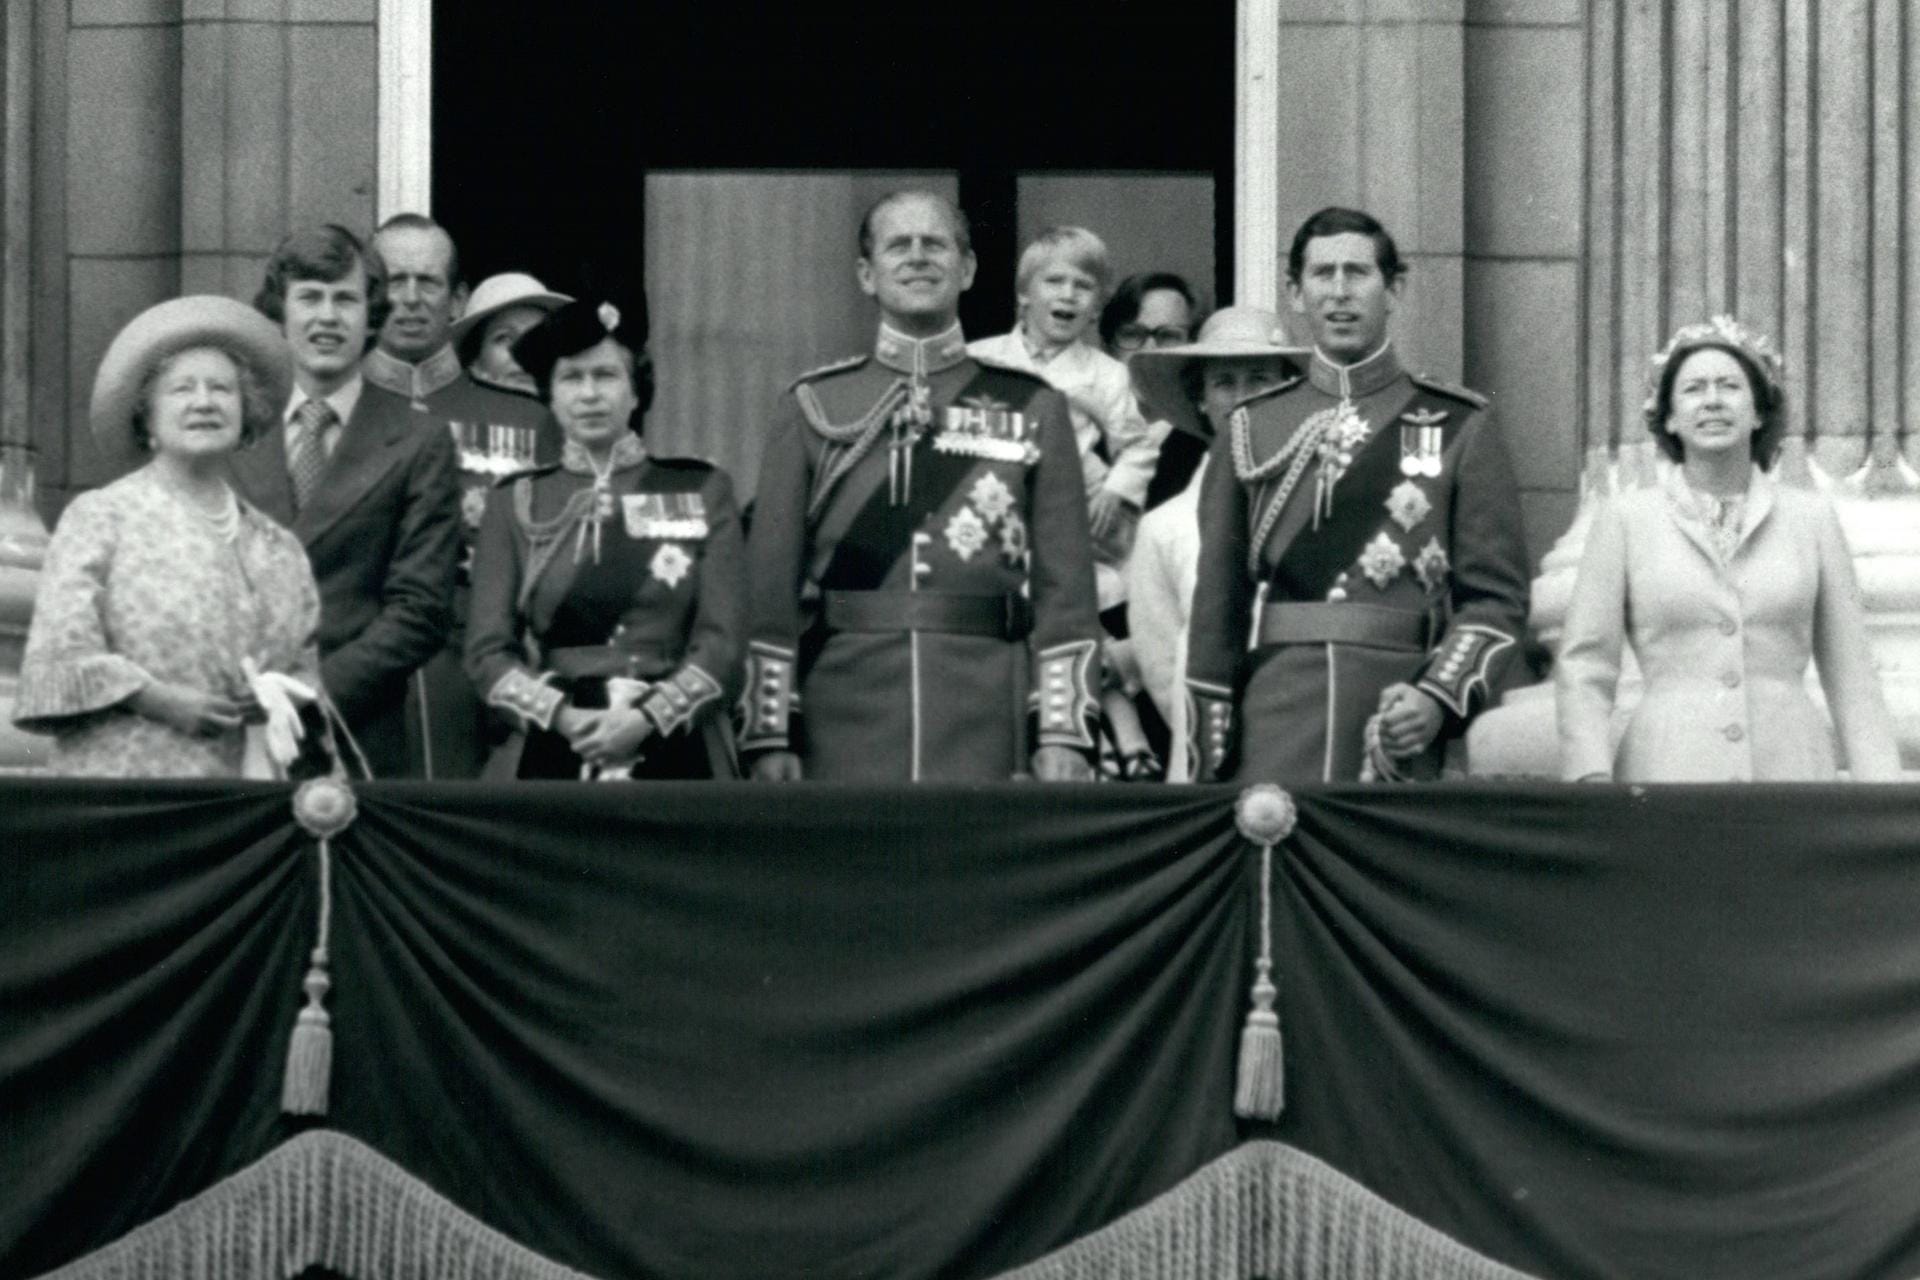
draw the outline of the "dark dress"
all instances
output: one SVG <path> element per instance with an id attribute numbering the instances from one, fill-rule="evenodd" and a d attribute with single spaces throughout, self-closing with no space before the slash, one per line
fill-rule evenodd
<path id="1" fill-rule="evenodd" d="M 726 711 L 737 691 L 743 626 L 743 555 L 738 515 L 726 473 L 703 462 L 649 458 L 631 437 L 623 441 L 601 493 L 584 455 L 569 446 L 562 464 L 521 476 L 492 492 L 477 544 L 466 650 L 466 670 L 488 705 L 520 731 L 489 763 L 488 776 L 577 780 L 583 763 L 554 726 L 561 707 L 594 710 L 616 703 L 635 706 L 653 723 L 636 762 L 616 774 L 639 779 L 686 779 L 735 776 Z"/>

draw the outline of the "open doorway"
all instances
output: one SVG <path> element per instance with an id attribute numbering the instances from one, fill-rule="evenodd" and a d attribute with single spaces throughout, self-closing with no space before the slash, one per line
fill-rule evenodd
<path id="1" fill-rule="evenodd" d="M 1012 325 L 1014 267 L 1023 241 L 1052 223 L 1086 224 L 1108 240 L 1117 272 L 1177 269 L 1213 298 L 1232 275 L 1234 1 L 923 5 L 826 0 L 777 7 L 726 0 L 664 7 L 638 18 L 634 4 L 576 0 L 554 7 L 435 0 L 433 34 L 433 211 L 458 235 L 469 280 L 503 269 L 532 270 L 557 288 L 649 293 L 661 395 L 647 429 L 657 448 L 713 456 L 750 494 L 757 473 L 759 429 L 785 381 L 809 366 L 861 349 L 869 316 L 851 279 L 855 222 L 868 199 L 898 185 L 933 185 L 956 195 L 973 220 L 980 273 L 961 315 L 973 337 Z"/>

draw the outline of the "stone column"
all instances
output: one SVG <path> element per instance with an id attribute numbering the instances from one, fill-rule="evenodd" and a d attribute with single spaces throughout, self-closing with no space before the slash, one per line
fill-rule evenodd
<path id="1" fill-rule="evenodd" d="M 1920 92 L 1920 16 L 1903 0 L 1761 0 L 1730 6 L 1715 0 L 1595 0 L 1588 6 L 1587 73 L 1585 453 L 1580 509 L 1569 531 L 1546 556 L 1534 591 L 1534 630 L 1549 647 L 1557 644 L 1594 505 L 1612 491 L 1653 484 L 1659 464 L 1641 414 L 1649 357 L 1678 325 L 1727 311 L 1773 338 L 1787 360 L 1789 428 L 1780 476 L 1830 493 L 1855 551 L 1875 649 L 1909 769 L 1920 765 L 1920 477 L 1912 425 L 1920 415 L 1920 270 L 1920 136 L 1903 127 L 1904 103 Z M 1551 773 L 1556 759 L 1550 688 L 1523 691 L 1476 727 L 1471 743 L 1475 772 Z"/>
<path id="2" fill-rule="evenodd" d="M 1285 5 L 1254 3 L 1250 7 L 1278 9 L 1275 143 L 1279 164 L 1274 183 L 1276 255 L 1283 259 L 1296 226 L 1318 208 L 1335 204 L 1359 207 L 1376 215 L 1394 236 L 1412 271 L 1394 329 L 1408 366 L 1455 380 L 1462 375 L 1463 174 L 1464 170 L 1463 0 L 1290 0 Z M 1275 260 L 1273 280 L 1284 281 L 1284 262 Z"/>

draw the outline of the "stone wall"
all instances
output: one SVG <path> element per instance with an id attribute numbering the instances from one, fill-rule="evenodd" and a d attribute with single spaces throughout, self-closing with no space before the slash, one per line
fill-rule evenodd
<path id="1" fill-rule="evenodd" d="M 92 373 L 111 335 L 146 305 L 183 292 L 218 292 L 250 300 L 271 247 L 296 222 L 332 220 L 365 230 L 374 216 L 377 65 L 375 0 L 71 0 L 66 5 L 38 5 L 33 120 L 36 142 L 33 271 L 45 287 L 34 290 L 33 426 L 44 507 L 105 479 L 83 426 Z"/>

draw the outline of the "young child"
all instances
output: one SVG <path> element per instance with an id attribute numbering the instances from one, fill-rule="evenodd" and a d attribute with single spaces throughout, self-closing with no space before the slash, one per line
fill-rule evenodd
<path id="1" fill-rule="evenodd" d="M 1018 321 L 1013 332 L 969 343 L 969 351 L 981 359 L 1039 374 L 1067 397 L 1086 483 L 1100 610 L 1108 635 L 1102 697 L 1114 759 L 1110 771 L 1128 779 L 1158 777 L 1160 767 L 1143 731 L 1128 688 L 1139 685 L 1126 639 L 1124 567 L 1159 451 L 1135 399 L 1126 366 L 1088 340 L 1112 282 L 1106 247 L 1097 235 L 1081 227 L 1054 227 L 1043 232 L 1023 251 L 1016 275 Z"/>

